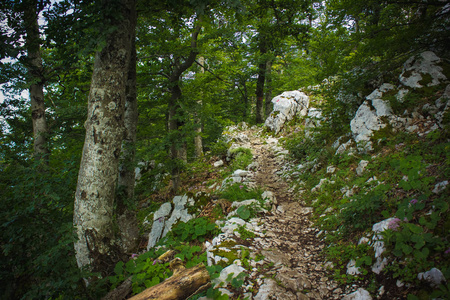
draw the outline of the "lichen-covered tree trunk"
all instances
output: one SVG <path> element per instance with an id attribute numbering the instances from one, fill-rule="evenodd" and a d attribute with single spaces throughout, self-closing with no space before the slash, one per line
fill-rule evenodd
<path id="1" fill-rule="evenodd" d="M 203 143 L 201 133 L 202 135 L 202 124 L 199 112 L 196 112 L 194 118 L 195 118 L 195 122 L 197 126 L 196 129 L 196 134 L 194 138 L 194 142 L 195 156 L 198 158 L 202 156 L 203 154 Z M 202 55 L 199 59 L 199 63 L 201 67 L 201 73 L 205 73 L 204 62 L 205 64 L 205 59 Z M 202 100 L 203 95 L 201 93 L 200 95 L 200 100 L 196 101 L 198 103 L 200 110 L 203 105 L 203 98 Z"/>
<path id="2" fill-rule="evenodd" d="M 119 231 L 120 245 L 122 252 L 127 253 L 133 252 L 137 248 L 138 244 L 139 232 L 137 224 L 136 214 L 133 205 L 135 182 L 135 170 L 136 133 L 137 127 L 138 113 L 137 102 L 136 79 L 136 58 L 135 35 L 133 33 L 132 46 L 126 91 L 126 97 L 124 119 L 125 136 L 122 145 L 122 150 L 121 161 L 119 169 L 117 204 L 117 219 Z M 135 28 L 135 21 L 132 27 Z M 135 16 L 132 20 L 136 20 Z"/>
<path id="3" fill-rule="evenodd" d="M 38 19 L 37 1 L 33 1 L 28 8 L 24 10 L 24 22 L 26 33 L 27 60 L 26 64 L 28 71 L 28 81 L 30 82 L 29 91 L 31 106 L 34 144 L 34 155 L 39 160 L 46 157 L 49 152 L 46 135 L 48 131 L 45 114 L 45 107 L 43 87 L 44 87 L 44 75 L 41 55 Z"/>
<path id="4" fill-rule="evenodd" d="M 119 0 L 120 9 L 105 17 L 116 29 L 107 36 L 105 46 L 96 55 L 88 102 L 88 110 L 87 119 L 85 123 L 86 135 L 80 167 L 74 207 L 74 223 L 78 237 L 75 246 L 77 263 L 80 268 L 89 265 L 91 270 L 100 271 L 114 260 L 116 240 L 113 230 L 113 214 L 114 200 L 118 175 L 119 159 L 124 132 L 124 120 L 126 85 L 130 60 L 131 43 L 133 35 L 132 24 L 131 20 L 135 10 L 135 0 Z"/>

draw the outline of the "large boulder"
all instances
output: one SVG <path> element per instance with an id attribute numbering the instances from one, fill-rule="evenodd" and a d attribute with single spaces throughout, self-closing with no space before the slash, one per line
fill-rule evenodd
<path id="1" fill-rule="evenodd" d="M 443 72 L 443 68 L 439 64 L 441 63 L 441 59 L 433 52 L 429 51 L 425 51 L 417 56 L 412 57 L 407 60 L 404 65 L 403 71 L 399 77 L 400 82 L 405 86 L 412 88 L 421 88 L 425 86 L 429 87 L 431 86 L 435 86 L 439 84 L 447 79 Z"/>
<path id="2" fill-rule="evenodd" d="M 374 91 L 368 96 L 366 97 L 366 101 L 360 106 L 350 124 L 353 136 L 356 142 L 365 141 L 369 142 L 371 135 L 372 137 L 373 132 L 385 127 L 386 125 L 380 117 L 386 117 L 392 115 L 392 110 L 388 102 L 382 99 L 383 94 L 392 90 L 395 88 L 393 85 L 385 83 L 379 88 Z"/>
<path id="3" fill-rule="evenodd" d="M 293 91 L 283 92 L 282 94 L 275 97 L 271 101 L 274 105 L 273 110 L 269 117 L 265 120 L 265 126 L 277 133 L 281 130 L 286 122 L 292 119 L 295 115 L 305 116 L 308 112 L 309 101 L 309 97 L 304 93 L 297 90 Z"/>

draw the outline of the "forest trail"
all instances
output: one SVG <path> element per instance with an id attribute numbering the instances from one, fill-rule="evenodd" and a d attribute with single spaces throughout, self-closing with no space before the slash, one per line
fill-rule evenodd
<path id="1" fill-rule="evenodd" d="M 264 256 L 270 267 L 261 273 L 255 271 L 251 277 L 256 280 L 256 284 L 259 288 L 258 292 L 253 299 L 342 299 L 342 290 L 336 282 L 328 279 L 327 274 L 325 257 L 323 251 L 325 244 L 318 236 L 319 230 L 313 227 L 313 223 L 309 220 L 309 216 L 312 212 L 312 208 L 303 206 L 300 199 L 289 190 L 289 186 L 284 179 L 280 176 L 283 166 L 286 162 L 283 155 L 276 155 L 284 151 L 279 147 L 277 138 L 267 138 L 261 137 L 260 131 L 247 130 L 243 133 L 249 137 L 254 158 L 258 165 L 253 179 L 256 185 L 267 191 L 273 192 L 276 201 L 271 210 L 255 220 L 260 224 L 262 235 L 254 239 L 251 247 Z"/>

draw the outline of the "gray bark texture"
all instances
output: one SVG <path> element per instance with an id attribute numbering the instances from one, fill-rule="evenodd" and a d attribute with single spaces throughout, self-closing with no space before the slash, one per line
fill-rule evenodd
<path id="1" fill-rule="evenodd" d="M 196 123 L 198 127 L 196 129 L 196 134 L 194 138 L 195 156 L 198 158 L 202 156 L 203 156 L 203 148 L 202 135 L 201 137 L 202 131 L 202 124 L 200 116 L 199 118 L 199 113 L 196 113 L 194 117 L 195 119 L 195 123 Z M 205 64 L 205 59 L 202 55 L 199 59 L 199 63 L 201 66 L 201 73 L 205 73 L 204 62 Z M 199 107 L 201 108 L 203 105 L 203 101 L 202 99 L 203 95 L 200 95 L 200 100 L 198 100 Z"/>
<path id="2" fill-rule="evenodd" d="M 136 16 L 134 16 L 132 26 L 133 30 L 132 45 L 126 92 L 126 97 L 124 117 L 125 135 L 122 145 L 122 152 L 119 170 L 118 186 L 119 194 L 117 197 L 117 221 L 119 229 L 120 245 L 122 253 L 131 253 L 137 248 L 139 240 L 139 232 L 136 215 L 133 203 L 134 199 L 135 177 L 135 170 L 136 135 L 138 116 L 136 81 L 136 55 L 135 38 Z"/>
<path id="3" fill-rule="evenodd" d="M 114 265 L 114 253 L 116 253 L 116 238 L 113 231 L 113 212 L 115 191 L 118 178 L 119 159 L 124 132 L 124 120 L 126 85 L 130 60 L 131 43 L 133 35 L 132 25 L 135 8 L 135 0 L 119 0 L 120 10 L 116 11 L 114 16 L 105 16 L 117 29 L 107 36 L 105 47 L 96 54 L 88 102 L 88 110 L 87 119 L 85 123 L 86 135 L 80 167 L 74 207 L 74 223 L 78 237 L 75 247 L 77 264 L 80 268 L 88 265 L 91 270 L 101 271 Z"/>
<path id="4" fill-rule="evenodd" d="M 38 21 L 37 1 L 33 1 L 31 6 L 24 10 L 24 22 L 26 33 L 27 62 L 27 66 L 30 85 L 29 88 L 32 116 L 32 120 L 34 144 L 34 154 L 36 158 L 41 159 L 49 153 L 46 135 L 48 131 L 45 114 L 45 107 L 43 87 L 44 87 L 43 67 L 41 55 L 40 42 L 41 41 L 40 37 Z"/>

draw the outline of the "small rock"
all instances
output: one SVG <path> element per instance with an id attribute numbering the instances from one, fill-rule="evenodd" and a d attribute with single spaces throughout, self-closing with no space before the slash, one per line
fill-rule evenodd
<path id="1" fill-rule="evenodd" d="M 224 164 L 223 160 L 219 160 L 219 161 L 214 162 L 213 166 L 217 168 L 218 167 L 225 165 Z"/>
<path id="2" fill-rule="evenodd" d="M 429 282 L 432 287 L 436 287 L 440 285 L 442 283 L 446 281 L 446 280 L 443 274 L 440 270 L 436 268 L 432 268 L 432 269 L 426 272 L 422 272 L 418 274 L 418 279 L 421 280 L 425 280 Z"/>
<path id="3" fill-rule="evenodd" d="M 240 273 L 245 272 L 245 269 L 237 265 L 233 264 L 231 264 L 231 265 L 225 268 L 220 272 L 220 276 L 212 281 L 216 285 L 220 284 L 221 283 L 225 283 L 229 282 L 226 280 L 230 280 L 238 276 Z"/>
<path id="4" fill-rule="evenodd" d="M 354 292 L 343 297 L 342 300 L 372 300 L 372 297 L 371 297 L 369 292 L 366 290 L 362 288 L 358 288 L 358 290 Z"/>
<path id="5" fill-rule="evenodd" d="M 436 184 L 432 192 L 436 194 L 440 193 L 441 192 L 445 189 L 448 184 L 448 181 L 446 180 L 441 182 L 437 184 Z"/>
<path id="6" fill-rule="evenodd" d="M 352 259 L 351 259 L 347 265 L 347 272 L 345 272 L 349 275 L 356 275 L 360 274 L 359 268 L 354 266 L 356 265 L 356 261 Z"/>
<path id="7" fill-rule="evenodd" d="M 366 167 L 369 163 L 369 162 L 365 160 L 361 160 L 359 163 L 357 169 L 356 167 L 356 172 L 358 176 L 361 176 L 363 173 Z"/>
<path id="8" fill-rule="evenodd" d="M 333 166 L 328 166 L 327 169 L 327 174 L 331 174 L 335 172 L 336 168 Z"/>

